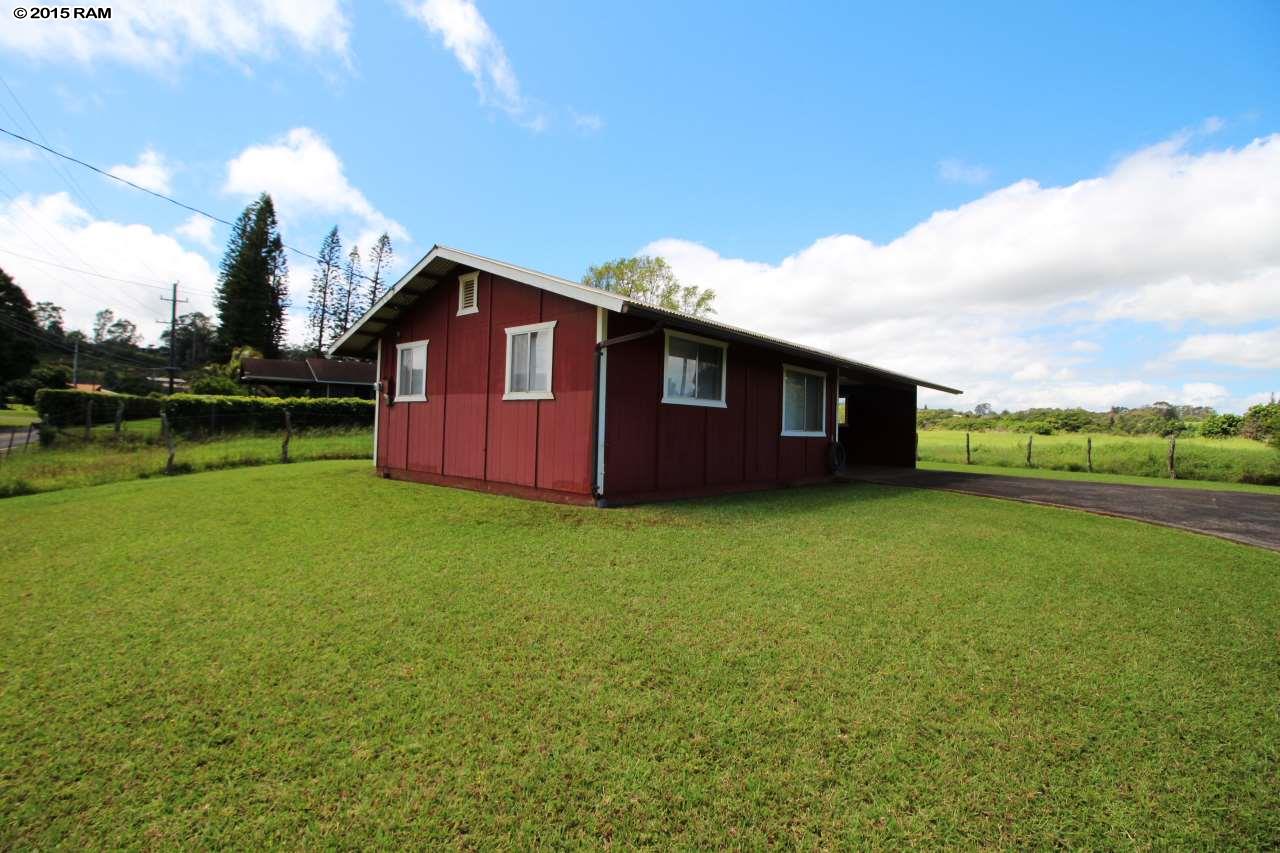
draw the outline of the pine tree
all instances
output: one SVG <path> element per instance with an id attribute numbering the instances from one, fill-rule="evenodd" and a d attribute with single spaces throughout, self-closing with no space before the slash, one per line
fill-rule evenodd
<path id="1" fill-rule="evenodd" d="M 288 305 L 286 283 L 287 267 L 273 204 L 269 195 L 264 193 L 244 209 L 234 224 L 222 262 L 215 302 L 219 319 L 218 342 L 220 359 L 239 346 L 250 346 L 271 357 L 278 355 L 284 332 L 284 312 Z"/>
<path id="2" fill-rule="evenodd" d="M 343 268 L 336 301 L 335 320 L 331 333 L 331 340 L 335 340 L 348 330 L 353 322 L 363 311 L 359 305 L 359 287 L 363 277 L 358 246 L 353 245 L 347 256 L 347 260 Z"/>
<path id="3" fill-rule="evenodd" d="M 368 300 L 364 310 L 371 308 L 383 294 L 388 286 L 385 284 L 386 270 L 394 260 L 394 251 L 388 234 L 384 232 L 377 240 L 369 254 L 369 266 L 371 270 L 369 281 Z"/>
<path id="4" fill-rule="evenodd" d="M 342 248 L 338 229 L 335 225 L 324 239 L 318 256 L 316 269 L 313 275 L 309 306 L 309 326 L 311 333 L 310 345 L 318 355 L 323 355 L 326 343 L 333 340 L 332 330 L 338 317 L 336 297 L 340 296 Z"/>

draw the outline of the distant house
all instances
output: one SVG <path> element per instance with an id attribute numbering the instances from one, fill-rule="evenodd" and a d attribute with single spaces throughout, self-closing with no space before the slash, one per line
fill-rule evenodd
<path id="1" fill-rule="evenodd" d="M 70 386 L 72 390 L 84 392 L 107 393 L 112 393 L 99 384 L 93 383 L 76 383 Z"/>
<path id="2" fill-rule="evenodd" d="M 369 362 L 343 361 L 322 358 L 288 359 L 244 358 L 241 362 L 239 379 L 243 384 L 268 387 L 289 395 L 308 396 L 373 398 L 376 377 L 375 365 Z"/>
<path id="3" fill-rule="evenodd" d="M 826 480 L 843 457 L 853 463 L 914 467 L 917 385 L 957 394 L 954 389 L 713 321 L 668 311 L 606 291 L 437 245 L 332 346 L 329 354 L 377 358 L 376 466 L 384 476 L 569 502 L 615 504 L 782 486 Z M 847 423 L 837 425 L 837 403 L 844 401 Z"/>

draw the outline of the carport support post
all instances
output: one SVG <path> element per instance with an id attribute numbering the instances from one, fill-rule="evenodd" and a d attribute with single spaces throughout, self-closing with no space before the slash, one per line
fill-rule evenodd
<path id="1" fill-rule="evenodd" d="M 1170 440 L 1168 454 L 1168 466 L 1169 474 L 1171 479 L 1177 479 L 1176 462 L 1176 436 L 1170 436 Z"/>
<path id="2" fill-rule="evenodd" d="M 1033 434 L 1029 434 L 1028 439 L 1026 453 L 1026 461 L 1027 467 L 1032 467 L 1032 450 Z"/>
<path id="3" fill-rule="evenodd" d="M 965 450 L 966 454 L 966 465 L 972 464 L 971 461 L 970 438 L 970 433 L 966 432 Z"/>
<path id="4" fill-rule="evenodd" d="M 1090 435 L 1087 439 L 1086 450 L 1087 469 L 1089 473 L 1093 473 L 1092 458 L 1092 439 Z"/>

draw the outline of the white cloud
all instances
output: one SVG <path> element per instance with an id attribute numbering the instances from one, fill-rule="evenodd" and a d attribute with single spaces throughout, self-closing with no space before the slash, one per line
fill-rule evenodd
<path id="1" fill-rule="evenodd" d="M 34 160 L 35 156 L 34 149 L 25 145 L 18 143 L 13 143 L 6 140 L 0 140 L 0 162 L 18 163 L 19 162 L 28 162 Z"/>
<path id="2" fill-rule="evenodd" d="M 216 273 L 202 256 L 184 248 L 172 237 L 154 232 L 148 225 L 94 219 L 64 192 L 36 197 L 22 195 L 0 208 L 0 262 L 33 301 L 51 301 L 65 307 L 67 328 L 90 329 L 95 311 L 110 307 L 116 314 L 135 321 L 144 337 L 156 341 L 161 328 L 151 320 L 168 318 L 168 306 L 159 297 L 168 294 L 167 281 L 180 280 L 183 289 L 180 295 L 191 300 L 182 310 L 213 313 L 211 294 L 216 282 Z M 126 283 L 91 275 L 82 270 L 138 283 Z"/>
<path id="3" fill-rule="evenodd" d="M 417 2 L 403 2 L 405 12 L 426 26 L 430 32 L 438 37 L 472 79 L 482 103 L 498 107 L 520 124 L 537 131 L 545 129 L 547 118 L 532 105 L 524 94 L 502 44 L 474 3 L 469 0 L 421 0 Z"/>
<path id="4" fill-rule="evenodd" d="M 0 27 L 0 50 L 32 59 L 54 63 L 72 61 L 87 65 L 106 60 L 162 72 L 198 55 L 212 55 L 242 65 L 258 59 L 277 55 L 282 45 L 316 56 L 331 56 L 348 63 L 350 23 L 338 0 L 186 0 L 176 3 L 165 0 L 137 0 L 113 5 L 111 19 L 46 22 L 29 21 L 14 23 L 12 12 L 17 3 L 6 0 L 0 13 L 6 23 Z"/>
<path id="5" fill-rule="evenodd" d="M 573 120 L 574 126 L 581 130 L 589 132 L 598 132 L 604 128 L 605 123 L 603 118 L 597 114 L 591 113 L 582 114 L 571 110 L 571 115 Z"/>
<path id="6" fill-rule="evenodd" d="M 175 233 L 185 238 L 190 242 L 209 251 L 215 251 L 218 247 L 214 239 L 215 223 L 211 220 L 197 214 L 194 214 L 174 229 Z"/>
<path id="7" fill-rule="evenodd" d="M 1170 356 L 1175 361 L 1202 361 L 1253 369 L 1271 369 L 1280 370 L 1280 326 L 1267 330 L 1237 334 L 1204 334 L 1191 336 L 1182 341 Z"/>
<path id="8" fill-rule="evenodd" d="M 991 169 L 975 164 L 970 164 L 955 158 L 941 160 L 937 165 L 939 177 L 946 182 L 973 185 L 985 184 L 991 177 Z"/>
<path id="9" fill-rule="evenodd" d="M 121 164 L 110 167 L 107 171 L 111 174 L 150 190 L 166 194 L 170 192 L 173 169 L 156 150 L 148 146 L 141 154 L 136 165 Z"/>
<path id="10" fill-rule="evenodd" d="M 250 198 L 264 191 L 271 194 L 281 220 L 297 220 L 318 216 L 347 216 L 352 221 L 342 224 L 363 234 L 378 234 L 385 230 L 396 241 L 408 240 L 408 233 L 400 224 L 375 208 L 363 193 L 349 182 L 340 158 L 320 135 L 308 128 L 299 127 L 268 143 L 248 147 L 228 163 L 224 192 Z"/>
<path id="11" fill-rule="evenodd" d="M 1101 345 L 1095 342 L 1082 339 L 1078 339 L 1071 342 L 1068 347 L 1072 352 L 1083 353 L 1093 353 L 1101 351 Z"/>
<path id="12" fill-rule="evenodd" d="M 774 264 L 721 256 L 711 248 L 682 239 L 661 239 L 640 249 L 667 258 L 682 281 L 718 290 L 717 308 L 724 320 L 969 390 L 964 399 L 1014 407 L 1024 404 L 1136 405 L 1156 387 L 1138 379 L 1052 379 L 1089 348 L 1041 341 L 1034 330 L 1047 324 L 1087 326 L 1090 337 L 1106 331 L 1108 321 L 1121 319 L 1172 324 L 1195 320 L 1229 327 L 1280 316 L 1280 137 L 1273 134 L 1240 148 L 1190 153 L 1186 136 L 1136 152 L 1102 176 L 1059 187 L 1044 187 L 1031 180 L 1018 181 L 955 209 L 939 211 L 894 240 L 880 245 L 851 233 L 825 237 Z"/>

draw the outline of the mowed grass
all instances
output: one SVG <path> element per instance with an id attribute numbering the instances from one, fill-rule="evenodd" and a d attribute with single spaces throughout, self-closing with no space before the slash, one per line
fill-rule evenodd
<path id="1" fill-rule="evenodd" d="M 7 432 L 13 429 L 26 429 L 29 425 L 41 420 L 32 407 L 22 404 L 10 403 L 8 408 L 0 408 L 0 430 Z"/>
<path id="2" fill-rule="evenodd" d="M 168 451 L 151 432 L 148 421 L 134 423 L 118 438 L 108 428 L 96 427 L 93 441 L 83 442 L 73 430 L 46 449 L 35 443 L 0 459 L 0 498 L 143 478 L 164 476 Z M 200 441 L 176 439 L 174 462 L 178 474 L 280 463 L 283 435 L 231 435 Z M 292 436 L 289 449 L 291 461 L 372 458 L 372 435 L 369 429 L 303 431 Z"/>
<path id="3" fill-rule="evenodd" d="M 1090 437 L 1093 442 L 1093 471 L 1100 473 L 1168 479 L 1168 439 L 1154 436 L 1123 436 L 1079 433 L 1032 437 L 1032 468 L 1087 472 L 1086 443 Z M 1280 485 L 1280 452 L 1260 442 L 1242 438 L 1211 439 L 1205 438 L 1179 438 L 1175 447 L 1178 479 Z M 1026 468 L 1027 435 L 1003 432 L 974 432 L 970 434 L 972 464 L 984 466 Z M 946 430 L 926 430 L 918 432 L 920 461 L 965 464 L 965 433 Z"/>
<path id="4" fill-rule="evenodd" d="M 0 847 L 222 847 L 841 846 L 1261 848 L 1280 839 L 1280 554 L 1134 522 L 940 492 L 861 485 L 830 486 L 624 510 L 571 508 L 378 479 L 365 462 L 322 462 L 237 470 L 16 498 L 0 505 Z"/>

